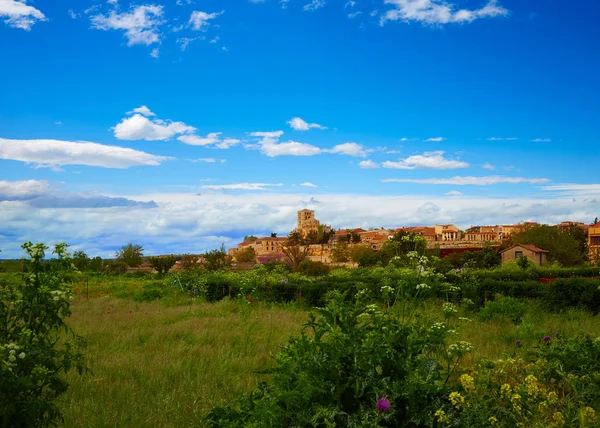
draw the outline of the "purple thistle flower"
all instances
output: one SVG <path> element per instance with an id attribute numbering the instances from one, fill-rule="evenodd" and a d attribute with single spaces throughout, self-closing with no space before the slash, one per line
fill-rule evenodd
<path id="1" fill-rule="evenodd" d="M 519 339 L 515 341 L 515 346 L 517 346 L 517 347 L 521 346 L 521 340 Z"/>
<path id="2" fill-rule="evenodd" d="M 555 337 L 559 337 L 560 333 L 558 331 L 555 333 Z"/>
<path id="3" fill-rule="evenodd" d="M 543 342 L 547 342 L 551 340 L 551 336 L 548 335 L 543 338 Z"/>
<path id="4" fill-rule="evenodd" d="M 391 405 L 390 401 L 386 398 L 379 398 L 377 402 L 377 410 L 380 412 L 386 412 L 390 410 L 391 409 Z"/>

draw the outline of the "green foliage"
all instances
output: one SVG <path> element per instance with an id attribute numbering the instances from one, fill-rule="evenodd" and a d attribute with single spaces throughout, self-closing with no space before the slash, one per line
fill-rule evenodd
<path id="1" fill-rule="evenodd" d="M 92 259 L 89 262 L 88 266 L 88 270 L 92 272 L 100 272 L 102 271 L 103 261 L 101 257 L 97 256 Z"/>
<path id="2" fill-rule="evenodd" d="M 73 266 L 65 244 L 57 244 L 53 252 L 56 257 L 48 261 L 44 261 L 46 246 L 29 242 L 22 246 L 30 258 L 25 263 L 25 271 L 22 275 L 22 282 L 17 284 L 10 282 L 0 285 L 0 426 L 12 427 L 48 426 L 61 420 L 61 413 L 55 402 L 56 398 L 67 390 L 68 386 L 62 375 L 73 368 L 83 371 L 83 356 L 78 350 L 78 337 L 74 342 L 66 341 L 59 342 L 59 333 L 71 332 L 64 320 L 70 313 L 71 287 L 64 282 Z"/>
<path id="3" fill-rule="evenodd" d="M 300 263 L 298 271 L 300 273 L 309 276 L 324 276 L 328 274 L 330 270 L 329 266 L 322 262 L 318 261 L 305 260 Z"/>
<path id="4" fill-rule="evenodd" d="M 253 247 L 248 247 L 238 250 L 235 256 L 236 261 L 242 263 L 256 263 L 256 253 Z"/>
<path id="5" fill-rule="evenodd" d="M 143 263 L 143 247 L 140 245 L 134 245 L 131 243 L 123 246 L 120 250 L 116 252 L 116 257 L 117 261 L 121 261 L 130 267 L 137 267 Z"/>
<path id="6" fill-rule="evenodd" d="M 173 256 L 165 256 L 163 257 L 151 257 L 149 260 L 151 267 L 156 270 L 159 275 L 164 275 L 174 266 L 176 262 L 176 258 Z"/>
<path id="7" fill-rule="evenodd" d="M 129 268 L 128 264 L 121 260 L 117 260 L 111 261 L 112 260 L 107 260 L 103 262 L 103 269 L 106 273 L 113 274 L 125 274 Z"/>
<path id="8" fill-rule="evenodd" d="M 72 261 L 73 263 L 76 268 L 80 271 L 86 271 L 88 268 L 90 263 L 90 259 L 85 252 L 81 251 L 77 251 L 73 253 Z"/>
<path id="9" fill-rule="evenodd" d="M 397 258 L 401 260 L 405 260 L 407 256 L 410 252 L 415 252 L 420 255 L 424 255 L 427 246 L 425 238 L 416 234 L 401 230 L 395 234 L 392 238 L 388 240 L 384 243 L 382 248 L 379 252 L 378 256 L 384 266 L 388 264 L 392 259 Z"/>
<path id="10" fill-rule="evenodd" d="M 203 255 L 203 268 L 210 272 L 214 272 L 223 269 L 229 268 L 231 265 L 231 261 L 225 249 L 223 244 L 220 249 L 211 250 Z"/>
<path id="11" fill-rule="evenodd" d="M 466 251 L 462 257 L 462 263 L 466 268 L 481 269 L 491 269 L 496 267 L 501 264 L 501 258 L 499 253 L 495 250 L 489 247 L 487 247 L 480 251 Z"/>
<path id="12" fill-rule="evenodd" d="M 249 235 L 244 237 L 243 242 L 252 242 L 257 240 L 258 239 L 257 237 L 252 235 Z"/>
<path id="13" fill-rule="evenodd" d="M 572 227 L 563 232 L 558 228 L 554 226 L 542 225 L 534 225 L 536 226 L 522 228 L 519 232 L 511 234 L 511 244 L 533 244 L 540 248 L 549 251 L 548 258 L 549 261 L 556 261 L 563 266 L 574 266 L 583 264 L 587 259 L 587 254 L 586 245 L 587 237 L 580 231 L 578 226 Z"/>
<path id="14" fill-rule="evenodd" d="M 350 257 L 349 248 L 347 243 L 343 241 L 339 240 L 339 241 L 335 243 L 334 247 L 331 251 L 331 260 L 335 263 L 345 263 L 349 261 Z"/>
<path id="15" fill-rule="evenodd" d="M 487 302 L 484 308 L 482 308 L 478 314 L 479 319 L 484 322 L 495 320 L 501 318 L 505 318 L 516 324 L 521 323 L 526 312 L 527 308 L 527 302 L 511 297 L 499 296 L 494 300 Z"/>
<path id="16" fill-rule="evenodd" d="M 216 407 L 207 418 L 213 427 L 270 426 L 341 426 L 345 427 L 406 426 L 409 422 L 415 426 L 431 424 L 434 410 L 446 394 L 447 366 L 452 375 L 454 364 L 468 352 L 470 344 L 447 346 L 445 341 L 449 333 L 446 324 L 426 326 L 417 321 L 404 322 L 389 311 L 382 311 L 375 305 L 368 305 L 367 293 L 361 293 L 357 301 L 336 293 L 327 306 L 311 316 L 300 337 L 292 339 L 275 358 L 275 367 L 267 372 L 272 376 L 269 384 L 261 384 L 257 390 L 240 398 L 238 406 Z M 390 402 L 390 408 L 385 411 L 378 410 L 378 400 L 384 398 Z M 447 357 L 438 362 L 434 356 L 443 354 Z"/>

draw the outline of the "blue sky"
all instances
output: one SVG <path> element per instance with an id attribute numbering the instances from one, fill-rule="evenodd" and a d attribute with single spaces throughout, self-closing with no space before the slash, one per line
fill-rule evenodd
<path id="1" fill-rule="evenodd" d="M 294 225 L 295 211 L 306 206 L 316 209 L 319 219 L 336 227 L 380 227 L 453 222 L 462 227 L 533 220 L 551 223 L 569 219 L 590 222 L 600 214 L 600 182 L 598 178 L 600 111 L 600 30 L 597 24 L 600 5 L 590 1 L 439 0 L 266 0 L 127 2 L 121 0 L 35 1 L 0 0 L 0 210 L 0 246 L 3 257 L 18 257 L 23 240 L 66 241 L 92 255 L 108 256 L 129 240 L 145 245 L 147 253 L 198 252 L 224 244 L 232 247 L 245 233 L 287 232 Z"/>

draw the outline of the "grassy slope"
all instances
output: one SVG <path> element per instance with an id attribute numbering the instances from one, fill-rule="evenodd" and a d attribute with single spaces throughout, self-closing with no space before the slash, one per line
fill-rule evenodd
<path id="1" fill-rule="evenodd" d="M 269 357 L 292 334 L 299 333 L 307 313 L 293 306 L 260 304 L 248 305 L 226 300 L 215 304 L 202 303 L 174 292 L 167 295 L 161 302 L 139 303 L 132 298 L 135 291 L 145 283 L 140 280 L 116 280 L 107 283 L 91 284 L 92 296 L 88 301 L 81 297 L 81 287 L 74 302 L 70 325 L 89 342 L 86 352 L 88 365 L 92 372 L 81 377 L 75 373 L 68 375 L 72 386 L 62 400 L 66 426 L 84 427 L 89 426 L 199 426 L 209 410 L 216 405 L 235 401 L 238 394 L 253 389 L 265 376 L 254 373 L 270 365 Z M 524 346 L 534 346 L 543 336 L 557 331 L 569 336 L 582 332 L 598 335 L 600 328 L 600 318 L 575 310 L 560 314 L 550 314 L 532 302 L 523 322 L 518 327 L 505 320 L 483 323 L 477 322 L 463 323 L 457 328 L 461 340 L 472 342 L 475 347 L 473 360 L 483 357 L 497 358 L 505 351 L 512 352 L 515 339 L 522 339 Z M 442 319 L 440 305 L 430 301 L 420 312 L 424 317 Z M 462 314 L 475 319 L 475 314 Z"/>

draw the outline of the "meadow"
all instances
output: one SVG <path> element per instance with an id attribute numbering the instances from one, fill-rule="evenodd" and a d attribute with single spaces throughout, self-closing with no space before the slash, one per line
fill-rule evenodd
<path id="1" fill-rule="evenodd" d="M 285 304 L 266 301 L 255 291 L 256 298 L 243 294 L 211 303 L 190 293 L 182 293 L 180 287 L 168 280 L 153 278 L 130 278 L 126 276 L 100 276 L 89 279 L 89 291 L 84 280 L 74 284 L 73 312 L 67 323 L 88 343 L 84 350 L 88 371 L 82 376 L 70 371 L 67 379 L 71 387 L 60 399 L 59 406 L 65 417 L 64 425 L 69 427 L 104 426 L 205 426 L 208 413 L 216 406 L 234 403 L 241 394 L 254 390 L 259 382 L 269 380 L 269 375 L 259 373 L 273 366 L 273 357 L 291 337 L 298 337 L 312 307 L 296 298 Z M 570 337 L 585 333 L 596 337 L 600 331 L 600 317 L 584 309 L 571 308 L 558 312 L 548 310 L 548 306 L 537 300 L 514 300 L 489 310 L 460 305 L 457 316 L 469 319 L 455 325 L 457 340 L 470 342 L 474 350 L 461 361 L 461 368 L 468 370 L 484 359 L 493 360 L 515 354 L 517 340 L 521 347 L 537 347 L 544 336 L 557 334 Z M 445 320 L 443 299 L 430 298 L 419 305 L 417 312 L 420 321 L 429 324 Z M 380 302 L 380 308 L 396 314 L 398 305 L 388 309 L 386 303 Z"/>

